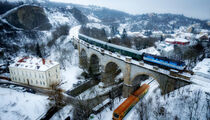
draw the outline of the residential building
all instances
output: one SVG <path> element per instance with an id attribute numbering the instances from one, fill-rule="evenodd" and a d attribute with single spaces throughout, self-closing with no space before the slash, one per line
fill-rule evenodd
<path id="1" fill-rule="evenodd" d="M 176 39 L 170 38 L 166 38 L 165 41 L 166 43 L 175 44 L 182 45 L 186 45 L 190 43 L 190 41 L 186 39 L 182 38 L 174 38 Z"/>
<path id="2" fill-rule="evenodd" d="M 60 67 L 59 63 L 55 62 L 56 61 L 46 60 L 41 58 L 29 57 L 24 57 L 20 59 L 18 58 L 17 58 L 14 63 L 9 66 L 9 70 L 11 79 L 12 81 L 21 83 L 34 86 L 46 88 L 50 88 L 50 85 L 55 83 L 59 83 L 60 81 Z"/>

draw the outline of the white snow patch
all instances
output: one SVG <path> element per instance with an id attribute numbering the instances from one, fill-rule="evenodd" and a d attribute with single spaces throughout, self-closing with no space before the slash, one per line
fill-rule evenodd
<path id="1" fill-rule="evenodd" d="M 113 90 L 111 89 L 117 85 L 110 86 L 105 88 L 101 88 L 100 85 L 102 84 L 98 85 L 97 85 L 91 88 L 90 88 L 82 93 L 78 96 L 76 97 L 82 99 L 82 100 L 89 99 L 93 98 L 99 95 L 101 95 L 105 93 L 111 91 L 109 90 Z"/>
<path id="2" fill-rule="evenodd" d="M 78 77 L 79 76 L 80 76 L 83 71 L 83 70 L 78 67 L 79 66 L 73 65 L 69 67 L 65 70 L 61 70 L 61 78 L 63 83 L 65 83 L 61 85 L 61 88 L 65 90 L 68 90 L 73 88 L 73 84 L 75 84 L 79 81 L 85 81 L 83 80 L 85 79 L 80 80 L 82 79 L 79 80 Z"/>
<path id="3" fill-rule="evenodd" d="M 141 52 L 144 53 L 142 52 L 147 53 L 155 55 L 160 55 L 160 54 L 154 47 L 150 47 L 145 49 L 140 50 L 140 52 Z"/>
<path id="4" fill-rule="evenodd" d="M 90 28 L 104 29 L 105 29 L 106 32 L 110 33 L 111 31 L 109 27 L 109 26 L 104 25 L 99 23 L 88 23 L 86 26 Z"/>
<path id="5" fill-rule="evenodd" d="M 91 15 L 89 15 L 87 16 L 90 21 L 97 22 L 101 22 L 101 20 Z"/>
<path id="6" fill-rule="evenodd" d="M 69 32 L 70 39 L 71 38 L 77 38 L 78 40 L 79 29 L 80 31 L 81 25 L 77 25 L 79 26 L 72 27 Z"/>
<path id="7" fill-rule="evenodd" d="M 56 113 L 54 114 L 50 120 L 64 120 L 69 116 L 71 118 L 73 118 L 73 106 L 69 105 L 68 105 L 64 107 Z"/>
<path id="8" fill-rule="evenodd" d="M 48 107 L 48 103 L 47 96 L 44 96 L 32 94 L 24 92 L 17 92 L 16 90 L 12 90 L 7 88 L 0 88 L 0 119 L 5 120 L 12 120 L 31 119 L 36 119 L 41 115 L 47 111 Z"/>

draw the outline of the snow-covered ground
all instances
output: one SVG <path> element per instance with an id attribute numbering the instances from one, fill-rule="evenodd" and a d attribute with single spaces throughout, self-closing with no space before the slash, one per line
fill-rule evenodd
<path id="1" fill-rule="evenodd" d="M 65 83 L 61 85 L 61 88 L 65 90 L 68 90 L 73 88 L 73 84 L 75 84 L 79 81 L 84 81 L 84 79 L 78 79 L 78 75 L 79 77 L 83 71 L 83 70 L 78 67 L 79 66 L 73 65 L 67 68 L 65 69 L 67 70 L 61 70 L 62 82 L 63 83 Z"/>
<path id="2" fill-rule="evenodd" d="M 89 21 L 96 22 L 101 22 L 101 20 L 92 15 L 88 15 L 87 18 L 88 16 Z"/>
<path id="3" fill-rule="evenodd" d="M 69 36 L 70 38 L 74 38 L 74 37 L 78 39 L 79 29 L 80 31 L 81 25 L 77 25 L 79 26 L 72 27 L 69 32 Z"/>
<path id="4" fill-rule="evenodd" d="M 91 88 L 90 88 L 84 92 L 79 95 L 78 98 L 81 99 L 90 99 L 95 97 L 99 95 L 101 95 L 105 93 L 110 91 L 113 87 L 116 87 L 116 85 L 110 86 L 105 88 L 101 88 L 99 84 L 95 86 Z"/>
<path id="5" fill-rule="evenodd" d="M 29 93 L 18 91 L 6 88 L 0 88 L 0 120 L 21 120 L 26 119 L 24 120 L 33 119 L 31 120 L 38 118 L 40 115 L 45 114 L 49 107 L 48 104 L 47 96 L 43 96 Z"/>
<path id="6" fill-rule="evenodd" d="M 68 105 L 64 107 L 56 113 L 54 114 L 50 120 L 64 120 L 69 116 L 71 118 L 73 118 L 73 107 L 70 105 Z"/>
<path id="7" fill-rule="evenodd" d="M 65 14 L 61 13 L 58 9 L 52 8 L 54 9 L 50 9 L 50 11 L 45 10 L 45 11 L 48 16 L 50 23 L 54 26 L 62 25 L 63 24 L 67 24 L 71 26 L 76 25 L 78 24 L 76 19 L 71 15 L 73 14 Z"/>
<path id="8" fill-rule="evenodd" d="M 88 23 L 86 26 L 92 29 L 93 28 L 101 29 L 105 29 L 106 32 L 109 33 L 111 32 L 111 30 L 109 26 L 98 23 Z"/>
<path id="9" fill-rule="evenodd" d="M 155 55 L 160 55 L 160 53 L 161 52 L 157 51 L 155 47 L 148 47 L 148 48 L 140 50 L 140 52 L 145 53 L 147 53 Z"/>

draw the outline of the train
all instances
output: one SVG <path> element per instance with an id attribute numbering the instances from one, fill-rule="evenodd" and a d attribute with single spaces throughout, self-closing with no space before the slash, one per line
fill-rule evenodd
<path id="1" fill-rule="evenodd" d="M 150 86 L 147 84 L 143 84 L 142 86 L 135 91 L 120 105 L 114 110 L 112 118 L 114 120 L 122 120 L 126 115 L 136 104 L 147 92 Z"/>
<path id="2" fill-rule="evenodd" d="M 184 70 L 186 67 L 185 63 L 182 61 L 175 60 L 164 57 L 159 56 L 145 53 L 141 52 L 140 51 L 125 47 L 121 46 L 106 42 L 93 38 L 90 37 L 82 34 L 80 34 L 78 35 L 79 39 L 80 39 L 90 44 L 100 47 L 104 49 L 112 52 L 116 52 L 122 55 L 132 57 L 132 59 L 140 61 L 142 60 L 151 63 L 156 64 L 156 65 L 161 67 L 164 66 L 166 68 L 180 70 Z"/>

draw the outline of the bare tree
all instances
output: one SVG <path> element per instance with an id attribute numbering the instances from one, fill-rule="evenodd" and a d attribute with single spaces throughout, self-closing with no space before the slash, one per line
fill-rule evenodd
<path id="1" fill-rule="evenodd" d="M 51 104 L 53 106 L 60 107 L 64 105 L 65 104 L 64 97 L 62 93 L 63 92 L 61 88 L 60 87 L 61 83 L 54 82 L 56 83 L 52 83 L 50 86 L 51 90 L 52 90 L 49 96 L 49 98 L 51 101 L 50 105 Z"/>
<path id="2" fill-rule="evenodd" d="M 73 120 L 87 120 L 88 119 L 90 114 L 91 114 L 92 111 L 88 103 L 87 102 L 78 100 L 77 106 L 74 108 L 73 115 Z"/>

